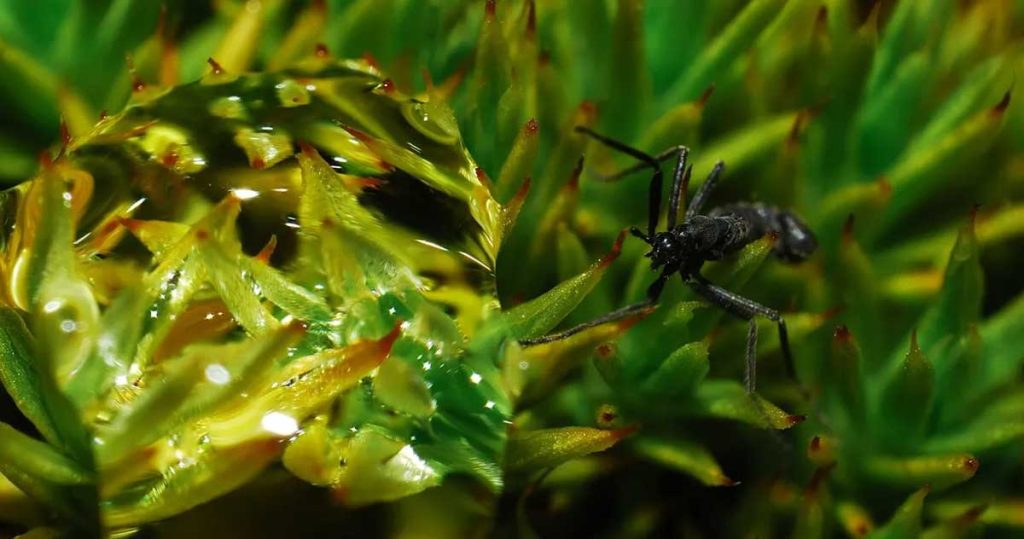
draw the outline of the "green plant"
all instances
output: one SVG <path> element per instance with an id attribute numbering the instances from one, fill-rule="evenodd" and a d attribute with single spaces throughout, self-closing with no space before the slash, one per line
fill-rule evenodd
<path id="1" fill-rule="evenodd" d="M 290 485 L 258 471 L 278 457 L 295 476 L 333 488 L 351 506 L 389 498 L 395 533 L 429 529 L 442 536 L 489 528 L 506 535 L 549 531 L 572 515 L 591 515 L 580 534 L 637 537 L 659 532 L 749 535 L 862 536 L 895 512 L 877 536 L 916 537 L 924 511 L 932 536 L 958 536 L 985 522 L 995 534 L 1019 527 L 1021 332 L 1017 245 L 1024 108 L 1010 96 L 1024 14 L 1021 2 L 880 2 L 769 0 L 711 2 L 338 0 L 327 2 L 217 2 L 208 14 L 170 2 L 154 35 L 159 10 L 145 2 L 61 2 L 46 21 L 17 6 L 0 8 L 2 95 L 22 111 L 3 133 L 0 174 L 14 181 L 33 175 L 35 150 L 57 137 L 60 115 L 69 129 L 62 157 L 4 196 L 7 365 L 23 366 L 4 383 L 49 445 L 8 432 L 8 448 L 38 448 L 39 461 L 24 462 L 5 452 L 5 477 L 81 526 L 97 530 L 97 506 L 116 528 L 165 517 L 244 484 L 237 494 L 156 526 L 168 533 L 227 517 L 216 508 L 259 503 L 261 484 Z M 800 209 L 819 235 L 822 253 L 805 266 L 763 265 L 769 239 L 706 271 L 709 277 L 789 312 L 800 384 L 783 377 L 772 338 L 761 339 L 760 406 L 743 393 L 739 375 L 743 330 L 673 286 L 652 314 L 548 345 L 521 349 L 511 342 L 598 315 L 637 298 L 651 277 L 638 244 L 628 241 L 594 264 L 623 227 L 643 221 L 646 182 L 640 176 L 609 185 L 591 179 L 626 163 L 570 131 L 587 124 L 653 152 L 680 142 L 691 146 L 697 180 L 720 158 L 729 164 L 721 199 L 754 198 Z M 316 364 L 339 345 L 376 372 L 325 408 L 344 384 L 316 398 L 294 399 L 303 434 L 291 441 L 237 434 L 231 446 L 249 457 L 204 453 L 232 482 L 166 474 L 164 495 L 119 522 L 108 471 L 123 454 L 184 429 L 218 424 L 219 392 L 183 394 L 214 359 L 235 355 L 252 386 L 291 372 L 277 352 L 294 347 Z M 101 397 L 84 413 L 86 429 L 119 439 L 113 458 L 82 438 L 83 397 L 119 380 L 115 372 L 74 370 L 83 357 L 129 357 L 145 387 Z M 157 302 L 162 271 L 177 264 L 196 275 L 198 305 L 174 297 L 141 329 L 125 322 Z M 78 203 L 90 196 L 83 174 L 152 189 L 142 217 L 126 214 L 134 199 L 98 180 L 91 196 L 114 194 L 103 212 Z M 405 228 L 435 235 L 425 239 L 496 268 L 497 284 L 456 255 L 409 253 Z M 452 200 L 428 208 L 385 197 L 403 184 L 401 170 Z M 69 299 L 84 327 L 69 340 L 47 308 L 49 297 Z M 439 241 L 426 215 L 472 223 Z M 377 342 L 399 320 L 407 321 L 387 360 Z M 125 349 L 112 356 L 85 352 L 105 334 Z M 176 331 L 174 319 L 213 315 L 217 323 Z M 8 484 L 5 514 L 32 515 Z M 317 518 L 371 521 L 373 513 L 334 510 Z M 428 369 L 417 370 L 429 342 L 447 344 Z M 342 185 L 319 154 L 347 158 Z M 134 86 L 134 105 L 92 127 L 98 110 L 119 110 Z M 337 65 L 312 52 L 319 41 L 337 58 L 371 56 Z M 289 206 L 308 235 L 287 240 Z M 786 429 L 802 420 L 794 435 L 773 436 L 740 425 Z M 424 292 L 408 275 L 455 284 Z M 204 178 L 202 190 L 170 188 L 179 178 Z M 166 452 L 152 456 L 155 470 L 180 461 Z M 280 396 L 250 405 L 262 418 Z M 13 228 L 14 204 L 33 216 Z M 304 195 L 267 196 L 267 184 Z M 85 222 L 93 235 L 68 247 Z M 257 100 L 282 100 L 264 116 Z M 50 479 L 29 486 L 27 469 Z M 311 99 L 300 78 L 319 81 Z M 265 306 L 245 293 L 256 282 Z M 71 208 L 62 204 L 63 185 L 71 185 Z M 119 60 L 132 50 L 134 73 Z M 321 122 L 333 116 L 355 131 Z M 376 456 L 396 465 L 364 466 Z"/>

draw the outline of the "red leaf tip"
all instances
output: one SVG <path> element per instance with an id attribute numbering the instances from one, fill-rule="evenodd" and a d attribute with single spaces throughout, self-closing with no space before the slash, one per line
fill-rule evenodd
<path id="1" fill-rule="evenodd" d="M 313 157 L 318 155 L 317 151 L 312 145 L 305 141 L 300 140 L 298 143 L 300 150 L 302 154 L 308 157 Z"/>
<path id="2" fill-rule="evenodd" d="M 527 16 L 526 35 L 527 39 L 534 39 L 536 32 L 536 9 L 535 0 L 528 0 L 527 5 Z"/>
<path id="3" fill-rule="evenodd" d="M 842 240 L 844 244 L 848 244 L 855 240 L 854 234 L 855 216 L 852 212 L 847 217 L 843 225 L 842 234 Z"/>
<path id="4" fill-rule="evenodd" d="M 531 177 L 527 176 L 518 189 L 510 202 L 510 205 L 521 205 L 525 200 L 531 188 L 532 181 Z"/>
<path id="5" fill-rule="evenodd" d="M 1011 101 L 1012 94 L 1011 90 L 1007 90 L 1001 100 L 992 108 L 991 113 L 994 117 L 1000 117 L 1007 109 Z"/>
<path id="6" fill-rule="evenodd" d="M 821 440 L 820 436 L 815 435 L 810 441 L 809 450 L 812 452 L 817 452 L 821 450 Z"/>
<path id="7" fill-rule="evenodd" d="M 398 320 L 390 332 L 378 341 L 378 345 L 380 345 L 384 351 L 385 354 L 389 354 L 394 344 L 400 336 L 403 323 L 404 321 Z"/>
<path id="8" fill-rule="evenodd" d="M 640 426 L 639 424 L 635 424 L 617 430 L 611 431 L 612 437 L 615 441 L 618 441 L 633 434 L 639 430 Z"/>
<path id="9" fill-rule="evenodd" d="M 838 325 L 835 330 L 833 336 L 834 341 L 845 344 L 851 342 L 853 337 L 852 334 L 846 325 Z"/>
<path id="10" fill-rule="evenodd" d="M 481 167 L 477 167 L 475 170 L 475 174 L 479 182 L 493 192 L 493 183 L 488 175 L 485 170 Z"/>
<path id="11" fill-rule="evenodd" d="M 207 60 L 208 65 L 210 66 L 213 74 L 216 75 L 220 75 L 224 73 L 223 67 L 215 60 L 211 57 L 208 57 Z"/>
<path id="12" fill-rule="evenodd" d="M 706 105 L 709 100 L 714 93 L 716 89 L 716 85 L 712 82 L 702 93 L 698 99 L 696 103 L 699 108 L 703 109 Z"/>
<path id="13" fill-rule="evenodd" d="M 613 358 L 617 353 L 617 344 L 610 342 L 600 344 L 596 348 L 596 352 L 598 359 L 603 360 L 607 360 Z"/>
<path id="14" fill-rule="evenodd" d="M 607 267 L 609 265 L 620 256 L 623 244 L 628 230 L 622 230 L 618 235 L 610 251 L 600 260 L 599 264 L 601 268 Z"/>

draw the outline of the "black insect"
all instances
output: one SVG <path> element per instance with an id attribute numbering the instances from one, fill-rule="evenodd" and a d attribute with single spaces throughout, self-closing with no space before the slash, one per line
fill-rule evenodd
<path id="1" fill-rule="evenodd" d="M 641 163 L 604 179 L 612 181 L 647 167 L 654 169 L 649 191 L 649 208 L 647 233 L 632 227 L 630 232 L 650 245 L 650 250 L 645 256 L 651 258 L 651 268 L 661 273 L 647 290 L 645 301 L 619 309 L 601 317 L 559 333 L 524 342 L 524 344 L 537 344 L 559 340 L 591 327 L 628 317 L 656 304 L 668 279 L 676 273 L 697 294 L 726 311 L 749 322 L 746 352 L 745 386 L 749 393 L 755 392 L 757 327 L 753 317 L 762 315 L 777 324 L 781 346 L 789 376 L 795 377 L 785 321 L 779 312 L 713 284 L 699 274 L 703 264 L 737 251 L 768 233 L 777 236 L 772 252 L 776 257 L 791 262 L 802 262 L 816 250 L 817 242 L 814 235 L 800 219 L 790 212 L 762 204 L 740 203 L 715 208 L 702 215 L 701 211 L 724 170 L 724 162 L 718 161 L 685 209 L 683 220 L 677 223 L 681 198 L 687 191 L 693 166 L 687 166 L 688 148 L 681 146 L 673 147 L 655 157 L 584 127 L 577 127 L 576 131 L 586 134 L 609 147 L 638 159 Z M 660 162 L 673 157 L 677 158 L 667 215 L 667 230 L 659 232 L 657 228 L 661 206 L 663 175 Z"/>

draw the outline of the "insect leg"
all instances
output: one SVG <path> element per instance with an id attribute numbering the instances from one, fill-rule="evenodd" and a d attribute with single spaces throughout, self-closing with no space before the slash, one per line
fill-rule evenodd
<path id="1" fill-rule="evenodd" d="M 756 389 L 756 360 L 757 328 L 756 321 L 751 317 L 748 322 L 749 327 L 748 332 L 745 359 L 746 360 L 744 382 L 747 393 L 753 394 Z"/>
<path id="2" fill-rule="evenodd" d="M 648 288 L 645 300 L 616 310 L 590 321 L 578 325 L 558 333 L 551 334 L 536 338 L 519 340 L 521 345 L 530 346 L 552 342 L 564 339 L 590 328 L 604 324 L 621 320 L 637 314 L 655 305 L 660 297 L 670 273 L 662 273 Z"/>
<path id="3" fill-rule="evenodd" d="M 780 343 L 788 375 L 795 380 L 796 376 L 785 321 L 779 312 L 713 284 L 698 275 L 686 282 L 694 291 L 712 303 L 737 317 L 750 321 L 751 325 L 748 332 L 747 355 L 747 385 L 748 391 L 753 392 L 756 382 L 755 378 L 756 330 L 753 320 L 754 316 L 761 315 L 776 323 L 778 328 Z"/>
<path id="4" fill-rule="evenodd" d="M 596 178 L 600 181 L 609 183 L 618 181 L 634 173 L 651 167 L 648 162 L 641 162 L 610 174 L 604 175 L 600 175 Z M 689 152 L 688 148 L 682 145 L 677 145 L 662 151 L 654 156 L 657 161 L 662 162 L 677 156 L 681 152 Z"/>
<path id="5" fill-rule="evenodd" d="M 649 188 L 648 221 L 647 235 L 651 237 L 655 234 L 659 218 L 662 192 L 663 176 L 659 160 L 648 154 L 616 140 L 597 133 L 585 126 L 576 126 L 575 131 L 586 135 L 613 149 L 631 156 L 641 161 L 654 171 Z"/>
<path id="6" fill-rule="evenodd" d="M 686 220 L 698 214 L 706 203 L 717 183 L 721 174 L 725 167 L 724 162 L 718 161 L 704 182 L 700 187 L 694 197 L 687 209 L 685 216 Z"/>
<path id="7" fill-rule="evenodd" d="M 679 210 L 681 196 L 684 200 L 688 189 L 692 167 L 686 167 L 688 151 L 684 146 L 679 152 L 676 166 L 673 175 L 673 180 L 669 204 L 667 212 L 667 228 L 670 230 L 675 227 Z"/>

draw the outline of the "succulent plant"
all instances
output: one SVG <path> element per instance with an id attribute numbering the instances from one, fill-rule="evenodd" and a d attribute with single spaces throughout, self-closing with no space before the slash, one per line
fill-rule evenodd
<path id="1" fill-rule="evenodd" d="M 0 7 L 0 95 L 14 114 L 0 134 L 0 176 L 18 184 L 2 194 L 2 380 L 14 403 L 2 412 L 0 514 L 14 525 L 110 534 L 150 526 L 160 534 L 309 532 L 337 525 L 396 535 L 547 535 L 573 521 L 580 536 L 656 535 L 954 537 L 973 533 L 1012 534 L 1021 527 L 1021 385 L 1022 285 L 1016 274 L 1024 110 L 1011 95 L 1024 19 L 1021 2 L 766 0 L 712 2 L 574 1 L 249 0 L 197 8 L 182 2 L 59 2 L 45 15 L 18 5 Z M 760 342 L 759 394 L 747 395 L 740 382 L 745 328 L 671 284 L 657 309 L 553 343 L 522 348 L 518 343 L 637 300 L 653 276 L 638 242 L 623 241 L 620 230 L 645 219 L 646 181 L 642 173 L 608 184 L 600 175 L 633 164 L 573 133 L 573 126 L 588 125 L 652 153 L 679 143 L 691 147 L 696 181 L 720 158 L 728 165 L 719 200 L 755 199 L 797 210 L 820 236 L 820 255 L 797 267 L 767 261 L 771 237 L 706 270 L 707 277 L 786 311 L 797 359 L 797 381 L 785 376 L 770 330 Z M 273 508 L 284 495 L 299 517 L 275 522 Z"/>

